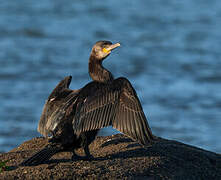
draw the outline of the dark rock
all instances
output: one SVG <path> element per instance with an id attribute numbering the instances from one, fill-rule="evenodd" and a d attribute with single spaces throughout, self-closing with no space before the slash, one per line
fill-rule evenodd
<path id="1" fill-rule="evenodd" d="M 89 178 L 98 179 L 102 178 L 113 179 L 129 179 L 133 178 L 138 179 L 201 179 L 209 179 L 216 180 L 221 179 L 221 155 L 188 145 L 175 141 L 158 138 L 153 144 L 146 147 L 142 147 L 123 135 L 116 135 L 105 137 L 97 137 L 95 141 L 90 146 L 91 153 L 96 159 L 89 161 L 71 161 L 71 153 L 67 152 L 58 153 L 45 163 L 37 166 L 27 167 L 18 167 L 17 165 L 47 144 L 47 140 L 44 138 L 35 138 L 26 142 L 9 152 L 0 154 L 0 161 L 8 160 L 9 171 L 5 171 L 0 174 L 1 179 L 62 179 Z M 83 156 L 83 150 L 79 149 L 78 153 Z"/>

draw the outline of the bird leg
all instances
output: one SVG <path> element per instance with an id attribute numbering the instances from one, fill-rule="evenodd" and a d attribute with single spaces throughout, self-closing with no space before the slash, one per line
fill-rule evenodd
<path id="1" fill-rule="evenodd" d="M 75 150 L 72 151 L 73 154 L 71 159 L 74 161 L 79 160 L 90 160 L 94 158 L 90 153 L 88 145 L 87 144 L 84 148 L 85 156 L 80 156 L 75 153 Z"/>
<path id="2" fill-rule="evenodd" d="M 75 150 L 73 150 L 72 152 L 73 154 L 71 158 L 73 160 L 71 161 L 82 160 L 82 156 L 77 155 L 75 152 Z"/>
<path id="3" fill-rule="evenodd" d="M 90 153 L 88 145 L 86 145 L 85 147 L 84 145 L 85 156 L 86 154 L 85 159 L 86 159 L 90 160 L 94 158 Z"/>

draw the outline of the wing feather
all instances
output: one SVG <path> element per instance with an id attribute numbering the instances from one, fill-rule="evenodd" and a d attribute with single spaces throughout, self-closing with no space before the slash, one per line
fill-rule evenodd
<path id="1" fill-rule="evenodd" d="M 81 90 L 73 90 L 69 89 L 69 86 L 71 82 L 72 77 L 71 76 L 67 76 L 57 84 L 57 85 L 53 90 L 49 96 L 47 100 L 44 105 L 38 126 L 38 130 L 42 135 L 46 136 L 53 131 L 62 120 L 62 118 L 66 115 L 68 107 L 72 104 L 73 104 L 76 98 L 78 93 Z"/>
<path id="2" fill-rule="evenodd" d="M 150 128 L 147 121 L 141 105 L 135 91 L 130 83 L 127 79 L 123 78 L 119 78 L 108 84 L 94 82 L 90 84 L 83 88 L 82 87 L 84 96 L 78 103 L 82 106 L 77 105 L 76 114 L 73 120 L 73 128 L 75 133 L 79 134 L 84 131 L 99 129 L 111 125 L 118 130 L 123 133 L 129 136 L 134 140 L 139 142 L 141 144 L 146 144 L 152 140 L 153 136 Z"/>

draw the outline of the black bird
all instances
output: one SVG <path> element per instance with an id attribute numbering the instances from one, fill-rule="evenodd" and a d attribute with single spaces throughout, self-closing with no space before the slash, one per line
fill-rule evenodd
<path id="1" fill-rule="evenodd" d="M 69 151 L 73 152 L 72 159 L 89 159 L 93 158 L 89 151 L 88 146 L 95 138 L 99 129 L 110 125 L 128 136 L 142 145 L 145 145 L 149 143 L 153 140 L 153 136 L 138 98 L 134 89 L 129 81 L 124 77 L 114 79 L 112 74 L 102 66 L 103 60 L 110 55 L 111 51 L 119 46 L 119 43 L 113 44 L 109 41 L 99 41 L 93 46 L 89 60 L 89 74 L 93 80 L 79 90 L 72 90 L 68 88 L 71 82 L 71 76 L 67 77 L 59 83 L 50 95 L 44 106 L 38 127 L 38 131 L 45 136 L 51 135 L 48 145 L 43 149 L 30 158 L 22 162 L 21 165 L 36 165 L 44 162 L 56 153 L 63 151 Z M 75 154 L 74 150 L 83 146 L 86 156 L 84 157 L 80 157 Z"/>

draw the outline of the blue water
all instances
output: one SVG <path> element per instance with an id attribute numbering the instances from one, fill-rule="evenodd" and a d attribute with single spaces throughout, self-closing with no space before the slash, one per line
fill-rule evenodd
<path id="1" fill-rule="evenodd" d="M 159 0 L 138 1 L 118 0 L 107 1 L 75 0 L 41 0 L 37 1 L 25 0 L 17 1 L 1 1 L 0 6 L 0 151 L 5 152 L 15 147 L 24 141 L 39 135 L 36 129 L 43 105 L 50 92 L 63 77 L 69 75 L 74 76 L 71 88 L 76 89 L 81 87 L 90 81 L 87 64 L 90 51 L 93 44 L 97 41 L 103 39 L 120 42 L 122 46 L 113 52 L 104 64 L 116 77 L 123 76 L 127 77 L 135 87 L 152 130 L 155 135 L 177 140 L 216 152 L 221 153 L 221 67 L 221 1 L 217 0 L 210 1 L 202 0 L 171 1 Z M 104 129 L 101 134 L 111 134 L 111 129 Z"/>

